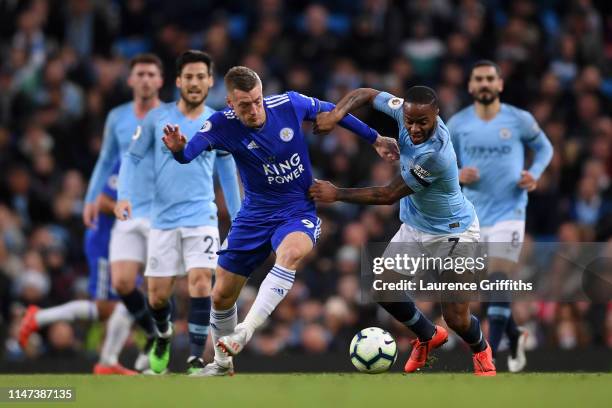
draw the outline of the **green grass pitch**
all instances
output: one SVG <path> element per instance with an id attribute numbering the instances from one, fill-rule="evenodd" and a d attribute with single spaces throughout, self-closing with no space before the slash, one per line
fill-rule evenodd
<path id="1" fill-rule="evenodd" d="M 190 378 L 183 375 L 122 377 L 115 376 L 105 377 L 86 375 L 0 375 L 0 387 L 70 387 L 74 389 L 76 400 L 72 402 L 22 403 L 14 404 L 0 403 L 0 408 L 5 406 L 24 407 L 97 407 L 110 408 L 163 407 L 172 408 L 195 407 L 233 407 L 240 408 L 305 407 L 324 408 L 361 407 L 376 408 L 399 407 L 446 407 L 499 408 L 508 406 L 514 408 L 537 407 L 610 407 L 612 398 L 612 374 L 524 374 L 512 375 L 504 373 L 492 378 L 478 378 L 470 374 L 424 374 L 407 376 L 399 374 L 238 374 L 234 377 L 216 378 Z"/>

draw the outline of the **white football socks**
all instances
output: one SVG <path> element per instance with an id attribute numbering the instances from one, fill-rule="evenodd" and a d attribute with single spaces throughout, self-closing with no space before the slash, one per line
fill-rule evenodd
<path id="1" fill-rule="evenodd" d="M 296 271 L 285 268 L 279 265 L 274 265 L 260 286 L 257 296 L 242 325 L 249 331 L 247 338 L 250 338 L 255 329 L 262 325 L 287 294 L 293 285 Z"/>
<path id="2" fill-rule="evenodd" d="M 39 310 L 35 316 L 36 321 L 39 327 L 43 327 L 55 322 L 62 321 L 66 321 L 71 322 L 77 320 L 98 321 L 98 312 L 96 304 L 94 301 L 86 300 L 76 300 L 54 307 Z"/>
<path id="3" fill-rule="evenodd" d="M 113 365 L 117 364 L 119 355 L 129 335 L 133 320 L 132 316 L 122 302 L 118 302 L 115 307 L 108 321 L 106 329 L 106 333 L 100 356 L 100 363 L 106 365 Z"/>
<path id="4" fill-rule="evenodd" d="M 221 365 L 226 366 L 229 364 L 229 357 L 216 345 L 219 338 L 223 336 L 231 334 L 237 324 L 237 308 L 235 304 L 230 309 L 224 310 L 216 310 L 213 305 L 211 311 L 210 326 L 214 348 L 215 357 L 215 361 Z"/>

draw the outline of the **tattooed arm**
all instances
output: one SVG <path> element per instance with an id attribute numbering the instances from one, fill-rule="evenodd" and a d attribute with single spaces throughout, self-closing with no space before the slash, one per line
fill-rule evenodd
<path id="1" fill-rule="evenodd" d="M 352 111 L 367 104 L 372 105 L 375 98 L 380 92 L 380 91 L 370 88 L 360 88 L 350 92 L 340 100 L 334 109 L 329 112 L 324 112 L 317 115 L 315 127 L 318 133 L 329 133 L 339 121 Z"/>

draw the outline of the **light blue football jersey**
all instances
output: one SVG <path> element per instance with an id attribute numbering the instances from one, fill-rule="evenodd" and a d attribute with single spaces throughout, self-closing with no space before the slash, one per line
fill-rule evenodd
<path id="1" fill-rule="evenodd" d="M 527 191 L 518 187 L 518 183 L 521 177 L 521 171 L 525 169 L 525 145 L 535 152 L 533 163 L 529 169 L 535 178 L 539 178 L 551 159 L 553 152 L 552 146 L 530 113 L 507 104 L 501 104 L 501 110 L 493 119 L 486 121 L 479 118 L 473 105 L 461 110 L 450 119 L 448 125 L 460 167 L 475 167 L 479 170 L 480 180 L 463 187 L 464 194 L 475 206 L 481 226 L 491 226 L 498 222 L 510 220 L 524 220 L 527 202 Z"/>
<path id="2" fill-rule="evenodd" d="M 400 218 L 402 222 L 418 230 L 431 234 L 449 234 L 465 232 L 475 219 L 475 212 L 472 203 L 464 197 L 459 184 L 457 161 L 448 130 L 441 118 L 437 117 L 437 125 L 432 135 L 426 142 L 416 145 L 411 140 L 403 119 L 403 99 L 382 91 L 374 100 L 374 107 L 395 119 L 399 128 L 399 138 L 401 175 L 406 183 L 414 192 L 400 200 Z"/>
<path id="3" fill-rule="evenodd" d="M 107 181 L 112 174 L 114 167 L 127 151 L 133 138 L 138 133 L 138 128 L 143 122 L 136 116 L 133 101 L 118 106 L 110 111 L 107 117 L 104 130 L 104 137 L 99 156 L 89 183 L 85 199 L 87 203 L 93 202 L 102 191 Z M 133 218 L 149 218 L 153 196 L 154 176 L 152 164 L 153 157 L 145 157 L 142 166 L 150 170 L 138 172 L 135 177 L 132 206 Z"/>
<path id="4" fill-rule="evenodd" d="M 168 124 L 179 125 L 182 133 L 189 139 L 196 134 L 203 124 L 215 111 L 207 106 L 198 118 L 192 120 L 184 116 L 179 110 L 176 102 L 164 104 L 148 113 L 143 122 L 141 132 L 136 135 L 123 161 L 120 169 L 118 195 L 119 200 L 136 200 L 136 178 L 138 173 L 150 171 L 142 167 L 147 156 L 152 158 L 151 165 L 154 169 L 155 181 L 151 217 L 152 227 L 158 229 L 171 229 L 180 227 L 217 226 L 217 208 L 215 202 L 213 172 L 216 152 L 205 152 L 186 165 L 176 162 L 162 140 L 164 127 Z"/>

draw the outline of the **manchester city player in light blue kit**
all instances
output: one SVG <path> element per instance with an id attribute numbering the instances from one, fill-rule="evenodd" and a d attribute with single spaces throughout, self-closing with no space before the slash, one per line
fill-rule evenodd
<path id="1" fill-rule="evenodd" d="M 151 215 L 151 226 L 145 275 L 148 285 L 148 301 L 157 331 L 157 338 L 149 356 L 152 371 L 159 374 L 165 371 L 169 361 L 170 342 L 172 331 L 170 320 L 170 298 L 176 277 L 187 274 L 190 299 L 190 309 L 188 318 L 190 344 L 189 373 L 204 368 L 202 355 L 209 329 L 211 301 L 210 297 L 212 274 L 217 262 L 217 252 L 219 245 L 217 207 L 214 201 L 213 169 L 216 164 L 230 216 L 234 219 L 240 206 L 240 194 L 234 160 L 228 153 L 217 151 L 203 154 L 186 166 L 177 163 L 162 142 L 163 131 L 166 124 L 171 123 L 181 127 L 193 136 L 215 111 L 204 104 L 210 88 L 213 84 L 213 63 L 209 55 L 203 52 L 191 50 L 182 54 L 176 61 L 176 85 L 180 92 L 180 99 L 176 102 L 163 104 L 149 113 L 144 119 L 141 132 L 137 133 L 122 163 L 119 179 L 118 200 L 115 212 L 118 219 L 125 220 L 133 216 L 131 203 L 138 199 L 139 190 L 138 181 L 139 174 L 150 172 L 154 168 L 155 181 Z"/>
<path id="2" fill-rule="evenodd" d="M 525 216 L 528 192 L 536 189 L 537 181 L 552 158 L 553 152 L 552 146 L 530 113 L 512 106 L 500 103 L 499 95 L 504 88 L 499 67 L 492 61 L 482 60 L 475 64 L 471 72 L 468 89 L 474 100 L 474 104 L 460 111 L 450 119 L 448 124 L 460 168 L 460 181 L 463 185 L 463 192 L 474 205 L 480 221 L 483 241 L 491 243 L 488 253 L 490 257 L 488 269 L 491 280 L 506 280 L 512 274 L 519 259 L 525 230 Z M 487 314 L 490 326 L 489 340 L 494 356 L 505 331 L 510 342 L 510 353 L 508 357 L 508 367 L 511 372 L 520 372 L 526 366 L 525 347 L 526 333 L 519 330 L 512 316 L 508 294 L 499 293 L 488 305 Z M 533 161 L 529 168 L 525 169 L 525 149 L 533 150 Z"/>
<path id="3" fill-rule="evenodd" d="M 109 257 L 113 287 L 130 313 L 147 334 L 147 341 L 144 352 L 136 359 L 135 368 L 141 372 L 149 366 L 146 354 L 151 348 L 154 336 L 154 327 L 149 313 L 147 309 L 144 295 L 136 285 L 137 279 L 144 268 L 147 255 L 147 244 L 150 226 L 150 209 L 153 196 L 154 175 L 150 163 L 144 165 L 150 171 L 138 173 L 137 177 L 132 219 L 122 223 L 115 223 L 111 235 Z M 162 74 L 162 63 L 155 54 L 139 54 L 130 61 L 130 71 L 127 83 L 133 91 L 133 100 L 111 110 L 105 123 L 104 136 L 99 157 L 88 185 L 83 216 L 84 223 L 91 228 L 98 212 L 95 200 L 111 173 L 114 165 L 119 161 L 127 150 L 133 137 L 140 133 L 139 128 L 146 114 L 161 103 L 158 94 L 163 83 Z"/>
<path id="4" fill-rule="evenodd" d="M 332 112 L 320 115 L 317 119 L 317 127 L 322 133 L 331 130 L 335 124 L 349 112 L 364 105 L 368 104 L 394 118 L 400 130 L 399 137 L 401 174 L 397 175 L 387 186 L 362 188 L 338 188 L 327 181 L 316 181 L 309 191 L 316 201 L 329 202 L 340 201 L 363 204 L 391 204 L 400 200 L 400 217 L 402 224 L 383 256 L 392 258 L 392 254 L 401 243 L 404 253 L 410 255 L 418 249 L 417 257 L 421 255 L 421 247 L 433 244 L 447 251 L 443 256 L 452 256 L 458 242 L 477 243 L 479 239 L 479 223 L 472 204 L 465 198 L 460 189 L 455 154 L 448 129 L 438 115 L 438 100 L 434 90 L 423 86 L 414 86 L 407 91 L 405 100 L 388 93 L 366 88 L 357 89 L 346 95 Z M 404 368 L 405 372 L 411 373 L 425 366 L 429 352 L 445 343 L 449 335 L 443 327 L 436 326 L 419 311 L 413 301 L 409 299 L 399 302 L 378 302 L 391 315 L 411 329 L 417 336 L 410 356 Z M 453 299 L 442 302 L 442 313 L 446 322 L 469 346 L 473 353 L 474 373 L 479 376 L 496 376 L 491 350 L 483 336 L 478 319 L 470 313 L 468 301 Z M 459 279 L 461 275 L 452 275 L 455 271 L 441 271 L 443 279 Z"/>
<path id="5" fill-rule="evenodd" d="M 211 325 L 215 349 L 215 360 L 200 372 L 202 376 L 233 374 L 232 356 L 240 352 L 253 335 L 254 330 L 264 322 L 292 287 L 299 262 L 313 247 L 319 234 L 320 222 L 316 215 L 314 203 L 308 199 L 308 189 L 313 181 L 306 137 L 302 131 L 303 121 L 314 121 L 318 112 L 331 110 L 333 105 L 295 92 L 263 97 L 261 80 L 255 72 L 245 67 L 232 67 L 225 76 L 229 108 L 212 115 L 202 128 L 188 143 L 177 126 L 168 125 L 164 141 L 179 162 L 186 163 L 199 160 L 211 150 L 220 149 L 230 152 L 234 155 L 244 185 L 245 200 L 220 253 L 213 293 L 213 309 L 211 315 Z M 262 283 L 256 298 L 244 321 L 237 325 L 236 301 L 241 290 L 253 270 L 264 262 L 273 250 L 277 261 Z M 348 116 L 339 123 L 373 144 L 380 155 L 390 160 L 398 157 L 397 145 L 393 139 L 384 137 L 354 117 Z M 189 134 L 190 129 L 183 129 L 182 133 Z"/>

